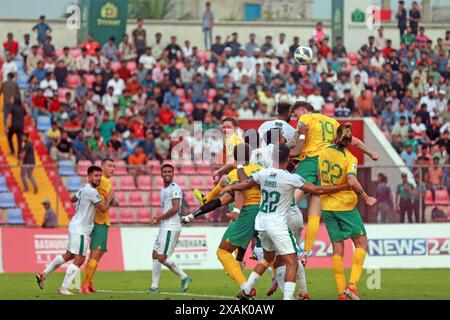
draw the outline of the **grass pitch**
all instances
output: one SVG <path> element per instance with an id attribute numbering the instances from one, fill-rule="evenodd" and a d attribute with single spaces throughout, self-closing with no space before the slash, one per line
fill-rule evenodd
<path id="1" fill-rule="evenodd" d="M 186 270 L 193 279 L 190 289 L 184 294 L 179 293 L 178 289 L 180 284 L 180 280 L 169 271 L 162 270 L 160 285 L 161 294 L 146 294 L 151 282 L 151 271 L 105 272 L 97 272 L 95 276 L 95 285 L 99 292 L 88 295 L 77 294 L 73 296 L 62 296 L 55 294 L 62 282 L 65 273 L 58 272 L 51 275 L 46 282 L 44 290 L 40 290 L 36 284 L 34 274 L 26 274 L 8 273 L 0 274 L 0 299 L 12 300 L 16 299 L 37 300 L 162 300 L 220 300 L 233 299 L 238 290 L 237 284 L 221 270 Z M 373 274 L 363 273 L 358 287 L 361 299 L 368 300 L 376 299 L 399 300 L 450 299 L 450 269 L 381 269 L 380 274 L 379 288 L 368 289 L 367 282 L 376 287 L 377 282 L 372 279 Z M 307 269 L 308 290 L 313 300 L 335 300 L 337 296 L 333 275 L 331 269 Z M 271 283 L 271 277 L 266 273 L 259 281 L 256 287 L 257 293 L 257 299 L 282 299 L 280 289 L 270 298 L 265 294 Z M 350 271 L 346 269 L 346 279 L 348 279 Z M 247 275 L 251 272 L 246 270 Z"/>

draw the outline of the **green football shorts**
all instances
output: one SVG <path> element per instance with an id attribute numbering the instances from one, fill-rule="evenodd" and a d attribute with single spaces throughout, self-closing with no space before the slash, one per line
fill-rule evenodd
<path id="1" fill-rule="evenodd" d="M 94 228 L 91 235 L 90 249 L 91 251 L 93 250 L 100 249 L 104 252 L 107 252 L 107 245 L 108 231 L 109 227 L 105 224 L 100 224 L 94 223 Z"/>
<path id="2" fill-rule="evenodd" d="M 223 236 L 222 241 L 228 242 L 234 246 L 243 248 L 247 248 L 248 244 L 249 244 L 253 237 L 257 235 L 254 225 L 255 225 L 255 219 L 259 211 L 259 205 L 250 205 L 244 207 L 236 220 L 231 222 L 228 227 Z"/>
<path id="3" fill-rule="evenodd" d="M 350 238 L 357 238 L 361 236 L 366 234 L 366 231 L 358 209 L 355 207 L 354 209 L 347 211 L 332 211 L 322 210 L 322 214 L 331 242 L 338 242 L 343 241 Z"/>
<path id="4" fill-rule="evenodd" d="M 314 157 L 307 157 L 303 160 L 301 160 L 295 170 L 295 173 L 304 178 L 306 182 L 308 182 L 318 186 L 320 184 L 318 176 L 318 156 Z"/>

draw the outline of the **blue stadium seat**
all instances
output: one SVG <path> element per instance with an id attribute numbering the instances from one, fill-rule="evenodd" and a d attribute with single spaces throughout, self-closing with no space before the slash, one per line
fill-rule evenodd
<path id="1" fill-rule="evenodd" d="M 9 192 L 9 190 L 7 186 L 6 181 L 4 177 L 0 175 L 0 192 Z"/>
<path id="2" fill-rule="evenodd" d="M 74 169 L 75 167 L 73 162 L 69 160 L 63 160 L 59 161 L 59 174 L 62 176 L 73 176 L 77 175 Z"/>
<path id="3" fill-rule="evenodd" d="M 76 175 L 74 176 L 69 176 L 67 182 L 67 187 L 68 191 L 72 192 L 76 191 L 80 189 L 82 185 L 82 180 L 80 176 Z"/>
<path id="4" fill-rule="evenodd" d="M 22 211 L 20 208 L 17 208 L 13 209 L 9 209 L 7 215 L 7 223 L 10 224 L 25 224 L 24 219 L 23 221 Z"/>
<path id="5" fill-rule="evenodd" d="M 13 208 L 17 206 L 15 202 L 14 195 L 12 192 L 7 192 L 3 193 L 0 193 L 0 208 Z"/>
<path id="6" fill-rule="evenodd" d="M 51 128 L 51 117 L 42 115 L 37 117 L 37 127 L 38 131 L 45 132 Z"/>

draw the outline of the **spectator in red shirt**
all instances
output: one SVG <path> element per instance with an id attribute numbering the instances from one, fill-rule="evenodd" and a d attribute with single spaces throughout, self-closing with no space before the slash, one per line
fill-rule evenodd
<path id="1" fill-rule="evenodd" d="M 327 59 L 331 57 L 332 50 L 330 46 L 328 45 L 329 39 L 327 35 L 323 40 L 321 45 L 319 45 L 319 51 L 322 53 L 323 57 Z"/>
<path id="2" fill-rule="evenodd" d="M 389 38 L 386 42 L 386 47 L 381 50 L 382 54 L 385 59 L 389 58 L 391 54 L 394 50 L 391 46 L 392 46 L 392 42 Z"/>
<path id="3" fill-rule="evenodd" d="M 7 41 L 4 42 L 3 45 L 5 53 L 5 54 L 9 52 L 10 53 L 14 56 L 16 56 L 18 52 L 19 48 L 18 42 L 14 40 L 13 35 L 11 32 L 7 34 Z"/>
<path id="4" fill-rule="evenodd" d="M 47 103 L 47 99 L 43 94 L 44 91 L 41 89 L 36 90 L 36 94 L 32 97 L 31 101 L 32 107 L 32 114 L 35 119 L 40 115 L 46 115 L 48 110 Z"/>
<path id="5" fill-rule="evenodd" d="M 49 112 L 53 114 L 57 113 L 60 109 L 60 104 L 58 96 L 55 95 L 49 102 Z"/>
<path id="6" fill-rule="evenodd" d="M 87 41 L 82 43 L 81 48 L 85 48 L 87 50 L 87 54 L 90 56 L 95 56 L 96 52 L 96 48 L 101 49 L 101 47 L 99 43 L 95 41 L 92 34 L 91 34 L 89 35 L 88 36 Z"/>
<path id="7" fill-rule="evenodd" d="M 64 125 L 64 129 L 68 134 L 71 139 L 75 139 L 79 131 L 81 131 L 82 127 L 82 125 L 80 121 L 78 116 L 74 114 L 68 122 Z"/>
<path id="8" fill-rule="evenodd" d="M 137 116 L 133 118 L 131 124 L 130 122 L 129 127 L 134 133 L 135 138 L 138 139 L 143 140 L 145 137 L 145 128 L 143 120 L 141 116 Z"/>
<path id="9" fill-rule="evenodd" d="M 127 85 L 127 89 L 130 91 L 131 95 L 133 95 L 137 94 L 139 88 L 141 88 L 141 83 L 140 83 L 137 75 L 133 75 L 128 81 Z"/>
<path id="10" fill-rule="evenodd" d="M 117 72 L 122 80 L 123 79 L 126 83 L 127 80 L 130 76 L 131 75 L 130 71 L 126 68 L 126 61 L 122 60 L 121 62 L 121 66 L 117 71 Z"/>
<path id="11" fill-rule="evenodd" d="M 167 103 L 165 104 L 164 104 L 162 109 L 160 111 L 160 119 L 162 124 L 165 125 L 169 124 L 172 117 L 175 117 L 175 114 L 173 110 L 171 109 L 170 104 L 171 103 Z"/>

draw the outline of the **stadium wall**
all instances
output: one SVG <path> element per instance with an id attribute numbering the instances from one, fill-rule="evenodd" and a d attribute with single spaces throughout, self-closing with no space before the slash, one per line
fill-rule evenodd
<path id="1" fill-rule="evenodd" d="M 275 43 L 280 32 L 286 33 L 289 44 L 294 36 L 299 36 L 302 44 L 307 44 L 316 22 L 312 21 L 298 22 L 243 22 L 233 21 L 231 22 L 217 22 L 212 35 L 221 35 L 223 40 L 234 31 L 239 32 L 239 40 L 243 45 L 248 41 L 250 33 L 255 33 L 257 37 L 257 43 L 263 44 L 265 35 L 272 35 Z M 201 22 L 197 21 L 173 20 L 146 20 L 144 25 L 150 45 L 154 40 L 154 34 L 160 31 L 163 35 L 163 41 L 168 43 L 170 36 L 174 35 L 178 37 L 180 46 L 184 40 L 190 40 L 192 46 L 198 46 L 201 50 L 203 46 L 203 34 L 201 28 Z M 348 51 L 356 51 L 363 44 L 367 42 L 368 36 L 375 35 L 377 31 L 368 29 L 365 23 L 354 23 L 350 22 L 345 25 L 345 45 Z M 52 36 L 55 47 L 70 46 L 76 46 L 77 36 L 77 30 L 69 30 L 64 20 L 49 20 L 49 25 L 53 28 Z M 36 36 L 30 29 L 36 24 L 36 20 L 0 19 L 0 34 L 5 35 L 12 31 L 21 44 L 24 33 L 30 33 L 34 40 Z M 439 37 L 443 37 L 450 24 L 422 24 L 426 29 L 426 34 L 434 41 Z M 393 47 L 399 47 L 399 32 L 395 23 L 384 23 L 385 37 L 393 40 Z M 135 27 L 135 20 L 128 20 L 126 31 L 129 35 Z M 328 20 L 323 22 L 327 34 L 331 33 L 331 24 Z"/>
<path id="2" fill-rule="evenodd" d="M 368 253 L 364 266 L 369 269 L 388 268 L 450 268 L 450 223 L 438 224 L 402 224 L 380 225 L 366 225 L 369 240 Z M 64 253 L 68 239 L 67 229 L 11 228 L 0 228 L 0 272 L 36 272 L 41 270 L 57 255 Z M 125 227 L 110 229 L 107 253 L 99 266 L 99 270 L 111 271 L 152 270 L 152 248 L 158 229 L 154 227 Z M 184 227 L 173 256 L 179 265 L 185 269 L 223 269 L 216 256 L 216 251 L 226 227 Z M 331 267 L 332 246 L 324 225 L 322 225 L 313 248 L 313 253 L 308 262 L 308 268 L 327 268 Z M 347 239 L 344 266 L 350 268 L 353 249 L 352 242 Z M 252 268 L 256 263 L 248 258 L 252 250 L 247 250 L 245 259 L 247 268 Z M 65 271 L 66 264 L 58 271 Z"/>

